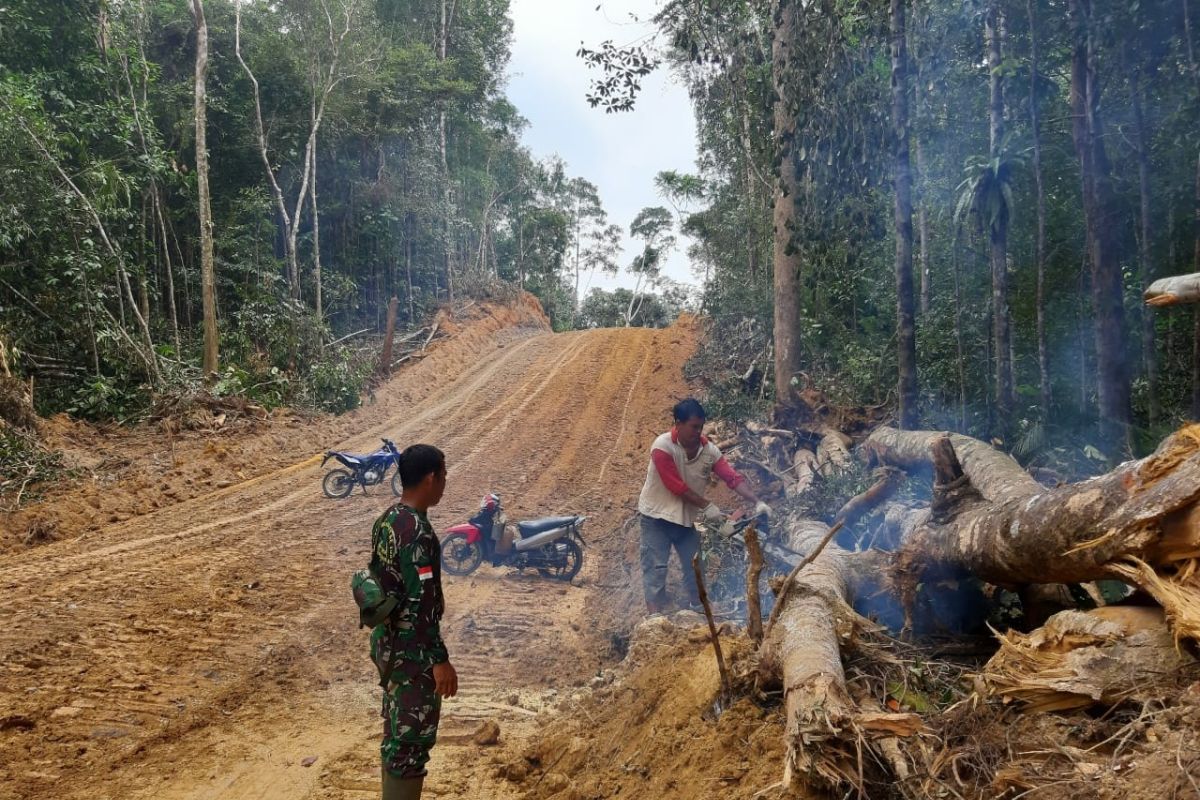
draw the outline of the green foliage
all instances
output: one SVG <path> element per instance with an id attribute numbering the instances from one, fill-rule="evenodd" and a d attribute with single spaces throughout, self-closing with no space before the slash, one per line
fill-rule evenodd
<path id="1" fill-rule="evenodd" d="M 131 385 L 128 376 L 120 377 L 99 376 L 86 382 L 76 390 L 67 411 L 76 416 L 95 421 L 114 420 L 118 422 L 129 422 L 141 417 L 149 410 L 149 395 L 138 388 Z"/>
<path id="2" fill-rule="evenodd" d="M 462 0 L 456 5 L 442 53 L 440 6 L 411 0 L 357 1 L 344 39 L 330 40 L 330 18 L 340 31 L 349 2 L 298 0 L 285 3 L 241 3 L 240 52 L 257 79 L 266 134 L 265 155 L 258 137 L 254 86 L 235 54 L 234 3 L 207 4 L 210 45 L 207 114 L 221 366 L 215 389 L 269 406 L 284 404 L 341 410 L 355 406 L 371 367 L 369 359 L 326 343 L 365 328 L 382 331 L 388 302 L 399 298 L 402 322 L 414 327 L 447 300 L 473 296 L 506 279 L 539 295 L 558 330 L 572 327 L 581 275 L 615 267 L 618 240 L 594 185 L 570 174 L 560 161 L 537 162 L 519 140 L 525 122 L 503 94 L 513 28 L 507 0 Z M 189 0 L 121 3 L 13 0 L 0 6 L 0 314 L 22 371 L 37 379 L 39 411 L 71 410 L 95 419 L 134 419 L 149 406 L 150 384 L 159 392 L 191 391 L 201 383 L 201 303 L 193 106 L 194 30 Z M 303 197 L 315 75 L 332 68 L 333 47 L 339 58 L 316 140 L 319 252 L 310 198 Z M 299 287 L 289 285 L 284 217 L 296 224 Z M 153 353 L 161 379 L 155 379 L 141 353 Z"/>
<path id="3" fill-rule="evenodd" d="M 583 302 L 577 318 L 577 327 L 588 328 L 624 327 L 626 323 L 626 312 L 634 301 L 634 295 L 631 290 L 620 288 L 610 291 L 593 288 Z M 648 294 L 642 297 L 638 311 L 629 324 L 635 327 L 667 327 L 675 321 L 683 307 L 680 297 L 667 294 Z"/>
<path id="4" fill-rule="evenodd" d="M 846 468 L 835 471 L 828 475 L 819 475 L 808 488 L 794 500 L 790 510 L 803 518 L 821 520 L 831 524 L 838 511 L 853 497 L 867 490 L 875 481 L 870 468 L 856 460 L 852 460 Z"/>

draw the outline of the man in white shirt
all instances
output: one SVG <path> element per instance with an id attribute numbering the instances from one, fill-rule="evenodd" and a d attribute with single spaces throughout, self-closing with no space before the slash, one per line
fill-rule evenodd
<path id="1" fill-rule="evenodd" d="M 659 436 L 652 446 L 646 481 L 640 494 L 639 507 L 642 534 L 640 553 L 646 602 L 649 613 L 661 613 L 667 609 L 666 580 L 670 552 L 674 548 L 680 560 L 685 588 L 691 605 L 699 604 L 698 593 L 691 561 L 699 549 L 699 537 L 692 524 L 699 518 L 717 521 L 724 516 L 718 507 L 704 496 L 712 475 L 719 477 L 737 494 L 755 506 L 755 514 L 770 513 L 769 507 L 760 501 L 742 476 L 728 464 L 717 447 L 702 434 L 706 416 L 702 405 L 692 397 L 677 403 L 673 410 L 674 426 L 670 431 Z"/>

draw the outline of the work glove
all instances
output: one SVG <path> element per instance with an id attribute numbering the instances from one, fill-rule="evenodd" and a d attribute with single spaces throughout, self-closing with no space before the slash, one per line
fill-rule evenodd
<path id="1" fill-rule="evenodd" d="M 759 501 L 754 508 L 754 516 L 765 516 L 769 521 L 773 516 L 773 511 L 769 505 L 763 501 Z"/>
<path id="2" fill-rule="evenodd" d="M 706 522 L 714 524 L 719 523 L 725 519 L 725 514 L 715 503 L 711 503 L 700 512 Z"/>

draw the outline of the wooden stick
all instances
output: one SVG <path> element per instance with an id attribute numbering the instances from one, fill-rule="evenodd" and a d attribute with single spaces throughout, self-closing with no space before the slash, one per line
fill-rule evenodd
<path id="1" fill-rule="evenodd" d="M 700 564 L 700 557 L 698 552 L 693 558 L 692 564 L 697 584 L 698 594 L 706 616 L 715 653 L 718 664 L 722 690 L 722 698 L 729 698 L 731 694 L 731 684 L 720 644 L 719 637 L 710 603 L 707 594 Z"/>
<path id="2" fill-rule="evenodd" d="M 769 637 L 771 631 L 777 620 L 796 577 L 801 571 L 806 566 L 816 558 L 844 525 L 844 520 L 839 520 L 830 528 L 814 550 L 806 556 L 786 577 L 776 600 L 764 632 L 764 638 Z"/>
<path id="3" fill-rule="evenodd" d="M 875 483 L 866 490 L 847 501 L 834 517 L 848 524 L 852 524 L 891 497 L 904 480 L 905 476 L 900 470 L 890 467 L 882 467 L 876 471 L 878 477 Z"/>
<path id="4" fill-rule="evenodd" d="M 763 641 L 763 625 L 761 613 L 760 586 L 760 579 L 764 566 L 764 557 L 759 541 L 755 523 L 751 523 L 744 531 L 744 538 L 749 560 L 747 572 L 747 633 L 756 647 Z"/>
<path id="5" fill-rule="evenodd" d="M 432 328 L 428 336 L 422 346 L 420 350 L 424 351 L 437 333 L 440 323 L 435 323 Z"/>
<path id="6" fill-rule="evenodd" d="M 372 328 L 365 328 L 342 337 L 329 343 L 327 346 L 332 346 L 372 330 Z"/>

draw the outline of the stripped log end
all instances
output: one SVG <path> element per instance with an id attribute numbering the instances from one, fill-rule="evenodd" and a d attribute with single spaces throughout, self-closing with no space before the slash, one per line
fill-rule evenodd
<path id="1" fill-rule="evenodd" d="M 1180 300 L 1179 296 L 1171 293 L 1164 294 L 1150 295 L 1148 292 L 1145 301 L 1146 305 L 1154 307 L 1166 307 L 1180 304 Z"/>

